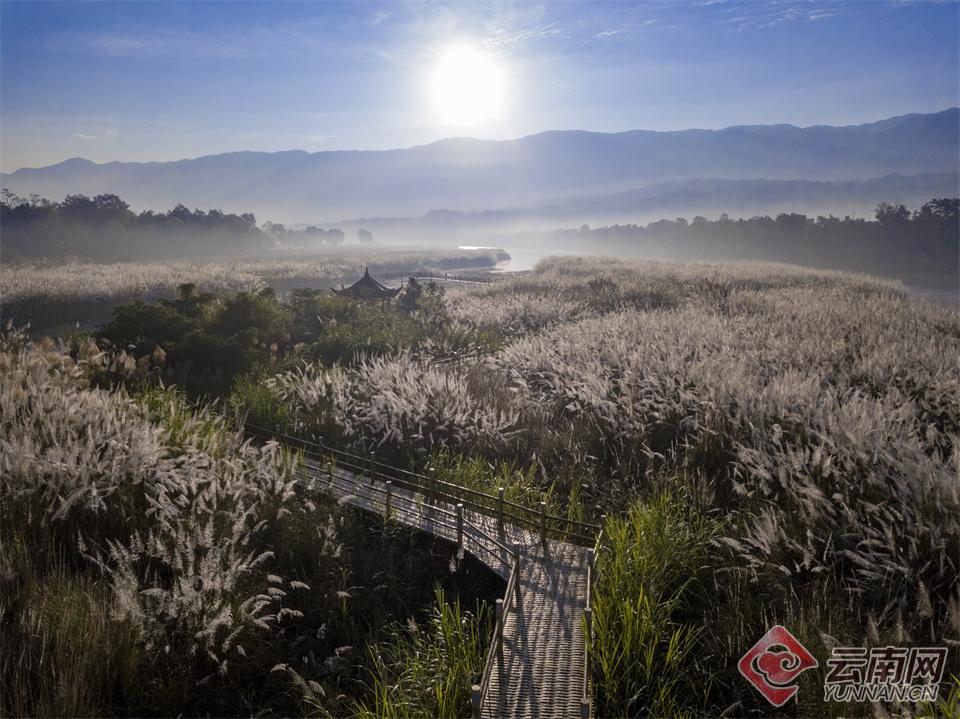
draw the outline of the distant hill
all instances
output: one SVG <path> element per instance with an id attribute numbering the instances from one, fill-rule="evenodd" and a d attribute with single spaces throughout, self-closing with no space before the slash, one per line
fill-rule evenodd
<path id="1" fill-rule="evenodd" d="M 799 212 L 812 216 L 823 215 L 871 217 L 879 202 L 903 203 L 914 210 L 931 198 L 956 197 L 960 194 L 960 172 L 911 175 L 891 175 L 859 181 L 693 179 L 658 183 L 622 192 L 550 199 L 529 205 L 474 213 L 444 210 L 435 210 L 415 218 L 364 218 L 342 222 L 339 226 L 350 235 L 361 227 L 373 230 L 378 238 L 399 242 L 451 240 L 459 242 L 487 242 L 500 233 L 522 230 L 543 230 L 561 227 L 578 227 L 582 224 L 599 225 L 642 223 L 673 217 L 716 216 L 726 212 L 733 217 Z"/>
<path id="2" fill-rule="evenodd" d="M 953 108 L 938 113 L 906 115 L 863 125 L 841 127 L 739 126 L 718 130 L 689 130 L 672 132 L 634 131 L 613 134 L 581 131 L 550 131 L 506 142 L 465 138 L 447 139 L 423 146 L 388 151 L 284 152 L 236 152 L 171 162 L 97 164 L 78 158 L 40 169 L 23 169 L 1 176 L 2 185 L 21 195 L 35 193 L 58 200 L 68 193 L 121 193 L 136 209 L 163 208 L 182 203 L 191 207 L 217 207 L 229 212 L 254 211 L 259 218 L 290 222 L 333 222 L 359 216 L 416 216 L 435 208 L 469 211 L 537 203 L 553 197 L 620 192 L 643 185 L 700 178 L 843 181 L 897 174 L 956 173 L 960 154 L 960 110 Z"/>

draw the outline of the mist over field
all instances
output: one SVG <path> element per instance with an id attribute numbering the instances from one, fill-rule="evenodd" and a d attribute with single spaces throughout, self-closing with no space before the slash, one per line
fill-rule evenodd
<path id="1" fill-rule="evenodd" d="M 599 133 L 550 132 L 510 141 L 448 140 L 404 150 L 369 152 L 231 153 L 175 162 L 95 164 L 80 158 L 41 169 L 22 169 L 1 177 L 7 194 L 2 218 L 8 262 L 21 258 L 127 260 L 268 256 L 279 251 L 315 251 L 366 242 L 412 246 L 492 246 L 545 255 L 553 248 L 569 253 L 597 253 L 671 259 L 759 259 L 879 273 L 940 289 L 953 285 L 958 271 L 954 240 L 956 218 L 946 206 L 935 212 L 947 223 L 930 234 L 930 225 L 887 227 L 868 238 L 843 218 L 874 220 L 881 203 L 919 213 L 931 199 L 956 197 L 960 174 L 960 109 L 930 114 L 912 114 L 849 127 L 742 126 L 713 131 Z M 661 221 L 681 218 L 688 224 L 721 218 L 746 219 L 764 216 L 777 221 L 736 230 L 753 238 L 747 244 L 682 226 L 664 227 Z M 809 217 L 814 238 L 795 228 L 799 214 Z"/>

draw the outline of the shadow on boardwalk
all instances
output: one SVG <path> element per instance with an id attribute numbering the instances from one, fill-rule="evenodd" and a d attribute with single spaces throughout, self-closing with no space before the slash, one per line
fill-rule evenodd
<path id="1" fill-rule="evenodd" d="M 584 639 L 581 619 L 586 599 L 587 573 L 587 549 L 551 539 L 543 543 L 539 536 L 525 529 L 507 524 L 501 529 L 494 518 L 475 512 L 464 512 L 464 535 L 464 548 L 502 577 L 510 575 L 509 557 L 483 546 L 489 545 L 474 527 L 506 544 L 515 543 L 519 548 L 521 564 L 519 602 L 516 597 L 505 599 L 515 604 L 506 615 L 502 663 L 496 658 L 481 713 L 484 718 L 513 717 L 523 718 L 580 717 L 585 662 Z M 457 529 L 448 520 L 454 507 L 448 503 L 428 501 L 411 489 L 390 488 L 390 515 L 398 522 L 456 543 Z M 387 496 L 382 485 L 341 468 L 334 469 L 332 477 L 320 463 L 308 460 L 303 471 L 339 501 L 372 512 L 385 513 Z"/>

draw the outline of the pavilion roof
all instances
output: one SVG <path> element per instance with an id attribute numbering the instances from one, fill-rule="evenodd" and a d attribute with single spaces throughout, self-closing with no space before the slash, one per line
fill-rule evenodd
<path id="1" fill-rule="evenodd" d="M 331 288 L 334 293 L 340 296 L 350 297 L 356 299 L 387 299 L 395 297 L 400 292 L 402 288 L 388 288 L 383 285 L 370 276 L 368 268 L 365 268 L 365 272 L 362 278 L 349 287 L 343 287 L 342 284 L 340 289 Z"/>

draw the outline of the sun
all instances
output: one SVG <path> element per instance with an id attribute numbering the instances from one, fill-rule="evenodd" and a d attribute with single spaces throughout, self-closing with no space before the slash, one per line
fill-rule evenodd
<path id="1" fill-rule="evenodd" d="M 470 46 L 460 45 L 447 48 L 439 53 L 438 61 L 433 73 L 431 86 L 434 109 L 441 123 L 449 125 L 470 126 L 497 119 L 501 113 L 504 90 L 504 82 L 502 70 L 491 58 Z"/>

